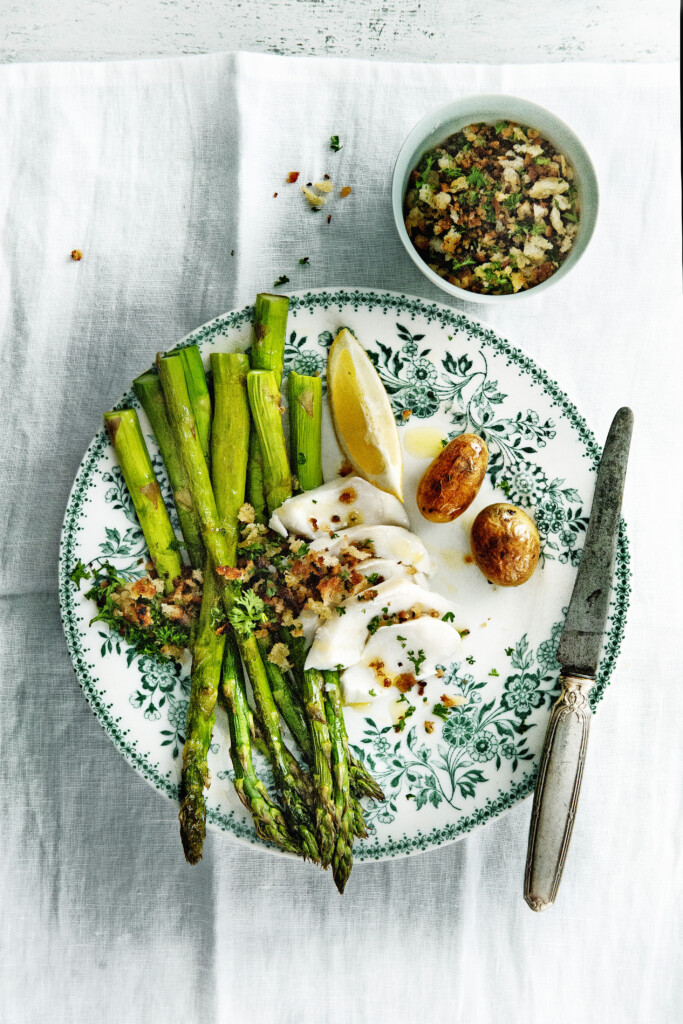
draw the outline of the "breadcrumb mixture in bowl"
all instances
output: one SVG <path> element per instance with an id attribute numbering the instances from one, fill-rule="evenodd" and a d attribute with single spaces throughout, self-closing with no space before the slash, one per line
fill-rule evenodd
<path id="1" fill-rule="evenodd" d="M 516 298 L 548 286 L 574 265 L 588 244 L 597 217 L 598 186 L 589 156 L 574 133 L 551 113 L 532 103 L 503 95 L 463 99 L 427 116 L 410 134 L 399 155 L 394 173 L 392 201 L 397 228 L 408 253 L 425 275 L 446 292 L 476 301 L 495 302 L 504 297 Z"/>
<path id="2" fill-rule="evenodd" d="M 455 285 L 478 293 L 507 294 L 540 284 L 559 268 L 572 246 L 578 230 L 579 207 L 573 166 L 537 129 L 504 120 L 492 125 L 483 123 L 468 125 L 425 154 L 412 172 L 405 202 L 405 225 L 412 242 L 430 268 Z"/>

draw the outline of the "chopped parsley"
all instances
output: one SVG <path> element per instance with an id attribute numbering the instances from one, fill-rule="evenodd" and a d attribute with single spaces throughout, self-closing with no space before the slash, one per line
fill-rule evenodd
<path id="1" fill-rule="evenodd" d="M 299 264 L 301 265 L 305 265 L 309 264 L 310 258 L 307 256 L 299 259 Z"/>
<path id="2" fill-rule="evenodd" d="M 419 674 L 420 670 L 426 659 L 425 650 L 421 649 L 418 651 L 407 651 L 407 659 L 413 664 L 416 676 Z"/>
<path id="3" fill-rule="evenodd" d="M 71 581 L 73 582 L 77 590 L 80 590 L 80 582 L 83 580 L 92 578 L 92 574 L 81 560 L 79 558 L 74 569 L 70 576 Z"/>
<path id="4" fill-rule="evenodd" d="M 449 710 L 444 704 L 438 703 L 433 706 L 432 710 L 432 714 L 438 717 L 444 721 L 446 721 L 449 716 Z"/>
<path id="5" fill-rule="evenodd" d="M 372 585 L 377 584 L 380 579 L 379 573 L 373 572 L 366 577 L 367 581 Z M 346 574 L 346 578 L 348 578 L 348 571 Z"/>
<path id="6" fill-rule="evenodd" d="M 125 639 L 138 655 L 153 658 L 162 662 L 169 662 L 175 659 L 173 653 L 165 653 L 162 648 L 184 649 L 190 645 L 190 627 L 171 623 L 161 612 L 161 599 L 141 600 L 150 612 L 151 624 L 144 626 L 134 623 L 123 617 L 115 598 L 116 593 L 129 585 L 131 581 L 118 573 L 114 566 L 107 560 L 92 570 L 92 585 L 84 596 L 95 601 L 99 612 L 89 623 L 102 622 Z M 78 564 L 72 575 L 78 575 L 77 587 L 84 576 L 78 572 Z"/>
<path id="7" fill-rule="evenodd" d="M 235 587 L 233 591 L 233 605 L 228 615 L 229 621 L 237 633 L 247 638 L 256 626 L 262 623 L 266 614 L 266 607 L 262 599 L 252 590 L 245 590 Z"/>
<path id="8" fill-rule="evenodd" d="M 339 604 L 336 608 L 336 610 L 338 615 L 341 616 L 345 615 L 347 610 L 344 606 L 340 605 Z"/>
<path id="9" fill-rule="evenodd" d="M 509 657 L 514 653 L 514 649 L 513 647 L 509 647 L 505 649 L 505 654 Z"/>
<path id="10" fill-rule="evenodd" d="M 338 135 L 332 135 L 329 141 L 330 145 L 330 149 L 336 152 L 343 148 L 341 144 L 340 145 L 340 140 Z"/>
<path id="11" fill-rule="evenodd" d="M 289 277 L 283 274 L 274 282 L 274 288 L 285 284 L 290 281 Z"/>
<path id="12" fill-rule="evenodd" d="M 499 672 L 494 668 L 487 674 L 491 677 L 499 677 Z"/>
<path id="13" fill-rule="evenodd" d="M 486 176 L 477 168 L 473 168 L 471 172 L 467 175 L 467 184 L 477 187 L 482 187 L 487 184 L 488 180 Z"/>
<path id="14" fill-rule="evenodd" d="M 394 727 L 395 732 L 399 733 L 404 731 L 407 721 L 415 712 L 415 706 L 411 704 L 404 713 Z"/>
<path id="15" fill-rule="evenodd" d="M 428 175 L 431 170 L 434 163 L 434 157 L 430 155 L 427 156 L 425 166 L 417 180 L 416 184 L 418 188 L 420 188 L 426 185 Z"/>
<path id="16" fill-rule="evenodd" d="M 453 622 L 454 620 L 454 613 L 451 611 L 445 613 L 442 617 L 442 621 L 447 622 Z"/>

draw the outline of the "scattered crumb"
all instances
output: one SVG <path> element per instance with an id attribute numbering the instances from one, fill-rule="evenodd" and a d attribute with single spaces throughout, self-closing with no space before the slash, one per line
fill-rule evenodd
<path id="1" fill-rule="evenodd" d="M 327 216 L 327 223 L 329 224 L 331 222 L 332 216 L 331 214 Z"/>
<path id="2" fill-rule="evenodd" d="M 287 659 L 290 652 L 288 646 L 281 642 L 277 642 L 271 650 L 268 656 L 268 661 L 284 671 L 292 667 Z"/>
<path id="3" fill-rule="evenodd" d="M 425 732 L 431 735 L 434 731 L 434 722 L 430 720 L 425 720 L 424 724 Z"/>
<path id="4" fill-rule="evenodd" d="M 311 206 L 319 209 L 324 205 L 326 201 L 325 197 L 313 192 L 312 189 L 307 186 L 302 186 L 302 191 Z"/>
<path id="5" fill-rule="evenodd" d="M 245 523 L 254 523 L 255 519 L 255 509 L 248 503 L 244 503 L 239 510 L 238 515 L 238 521 Z"/>
<path id="6" fill-rule="evenodd" d="M 71 257 L 73 261 L 78 261 L 82 260 L 83 256 L 83 252 L 79 249 L 74 249 L 71 253 Z"/>
<path id="7" fill-rule="evenodd" d="M 402 412 L 402 418 L 407 421 L 411 416 L 412 414 L 412 410 L 408 409 L 404 409 Z"/>
<path id="8" fill-rule="evenodd" d="M 293 171 L 288 173 L 287 180 L 286 178 L 287 183 L 295 183 L 298 179 L 300 171 Z"/>
<path id="9" fill-rule="evenodd" d="M 464 556 L 464 561 L 469 564 L 473 563 L 474 560 L 472 554 L 468 554 Z"/>
<path id="10" fill-rule="evenodd" d="M 276 192 L 273 193 L 273 198 L 276 198 L 278 195 L 278 193 Z"/>
<path id="11" fill-rule="evenodd" d="M 352 193 L 352 188 L 349 186 L 344 186 L 340 191 L 340 196 L 343 198 L 347 196 Z"/>

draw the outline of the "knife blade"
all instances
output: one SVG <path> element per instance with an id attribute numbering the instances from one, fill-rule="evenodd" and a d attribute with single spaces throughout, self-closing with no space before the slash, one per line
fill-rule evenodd
<path id="1" fill-rule="evenodd" d="M 609 607 L 627 462 L 633 426 L 633 413 L 624 406 L 614 417 L 599 465 L 593 502 L 583 552 L 557 653 L 561 665 L 560 694 L 552 708 L 542 752 L 531 817 L 523 896 L 533 911 L 545 910 L 554 903 L 562 876 L 577 809 L 586 755 L 591 716 L 589 693 L 596 676 Z"/>
<path id="2" fill-rule="evenodd" d="M 596 675 L 609 607 L 626 470 L 633 427 L 633 412 L 624 406 L 616 414 L 612 422 L 599 466 L 591 512 L 583 552 L 556 657 L 566 674 L 592 678 Z"/>

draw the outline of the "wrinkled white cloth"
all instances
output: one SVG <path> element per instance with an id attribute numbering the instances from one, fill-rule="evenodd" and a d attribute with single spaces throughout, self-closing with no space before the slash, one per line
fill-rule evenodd
<path id="1" fill-rule="evenodd" d="M 681 947 L 674 908 L 680 897 L 681 728 L 680 721 L 681 526 L 681 273 L 677 66 L 669 65 L 426 66 L 234 54 L 136 63 L 12 66 L 0 68 L 0 332 L 4 420 L 0 469 L 2 532 L 0 723 L 0 1016 L 5 1024 L 141 1024 L 243 1021 L 252 1024 L 414 1024 L 418 1021 L 547 1024 L 673 1024 L 679 1013 Z M 408 130 L 429 109 L 457 96 L 500 91 L 540 101 L 573 125 L 594 158 L 601 186 L 601 210 L 592 246 L 565 281 L 523 303 L 462 307 L 529 351 L 577 402 L 601 440 L 618 405 L 634 407 L 636 427 L 625 501 L 633 561 L 633 593 L 625 643 L 610 688 L 596 715 L 578 819 L 558 903 L 545 915 L 532 915 L 521 898 L 530 804 L 525 803 L 454 846 L 406 860 L 356 868 L 343 900 L 315 869 L 244 848 L 223 835 L 211 834 L 201 866 L 185 866 L 178 841 L 176 810 L 128 767 L 99 727 L 79 689 L 62 638 L 56 589 L 57 544 L 70 484 L 102 413 L 160 349 L 288 274 L 292 287 L 354 285 L 390 288 L 449 302 L 418 273 L 395 236 L 388 195 L 393 161 Z M 354 191 L 334 204 L 332 222 L 309 212 L 298 189 L 283 182 L 296 169 L 304 182 L 326 174 Z M 335 133 L 344 147 L 334 154 L 327 141 Z"/>

